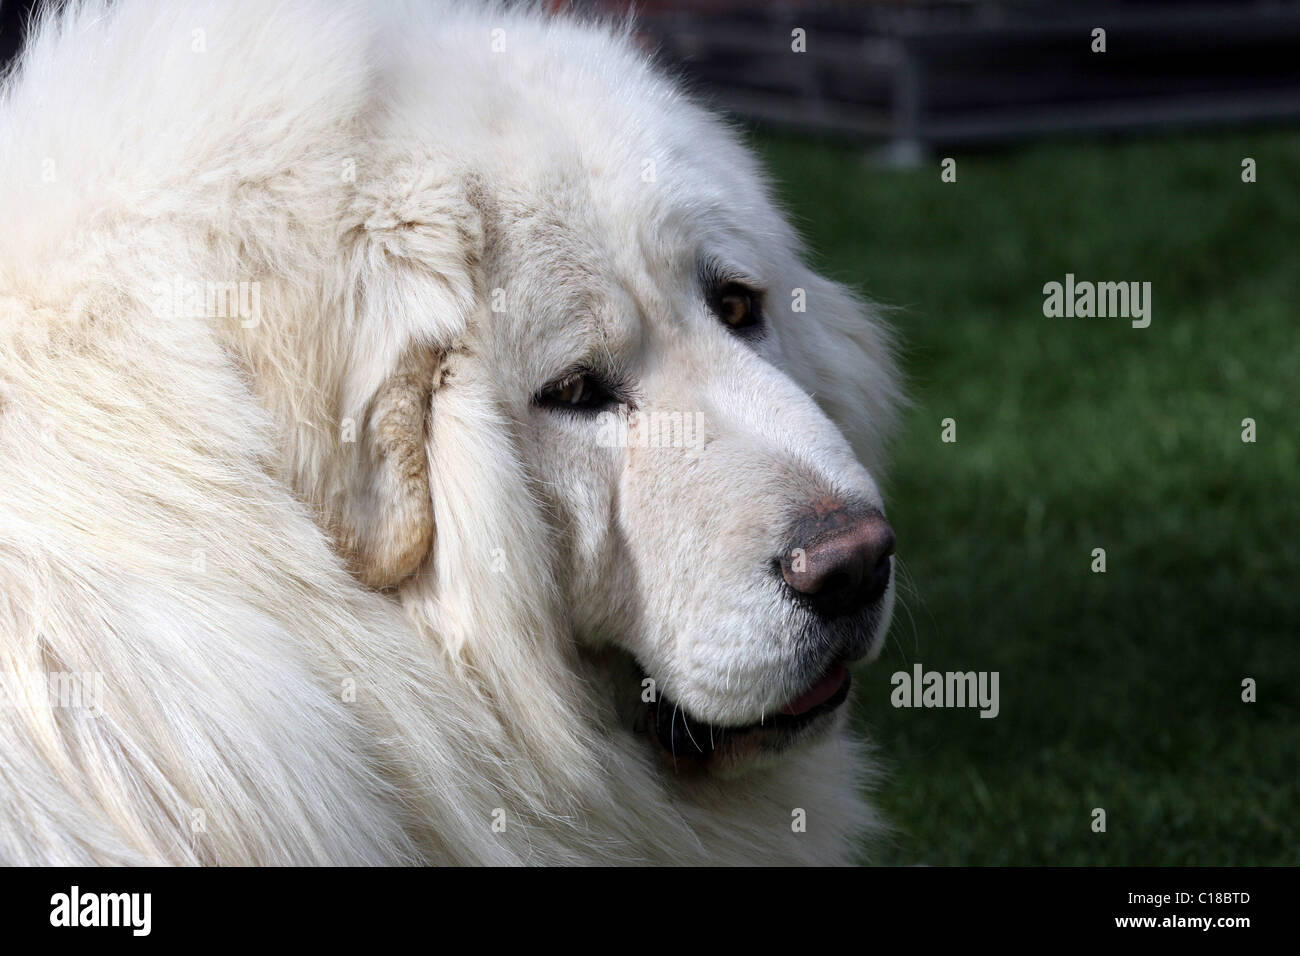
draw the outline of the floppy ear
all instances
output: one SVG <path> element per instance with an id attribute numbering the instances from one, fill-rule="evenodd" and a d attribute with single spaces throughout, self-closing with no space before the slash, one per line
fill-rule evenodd
<path id="1" fill-rule="evenodd" d="M 350 570 L 366 585 L 377 588 L 393 587 L 418 569 L 431 547 L 434 530 L 426 441 L 431 398 L 440 364 L 438 351 L 428 347 L 411 349 L 373 397 L 362 419 L 356 448 L 336 524 L 338 544 Z"/>
<path id="2" fill-rule="evenodd" d="M 330 505 L 329 526 L 350 569 L 363 583 L 376 588 L 394 587 L 421 567 L 430 551 L 435 531 L 429 476 L 428 437 L 433 395 L 440 383 L 443 360 L 464 333 L 477 298 L 477 273 L 482 250 L 481 216 L 468 200 L 461 183 L 430 158 L 406 159 L 373 184 L 359 188 L 348 238 L 343 345 L 351 355 L 341 371 L 340 420 L 352 425 L 351 435 L 345 428 L 339 447 L 342 468 Z"/>

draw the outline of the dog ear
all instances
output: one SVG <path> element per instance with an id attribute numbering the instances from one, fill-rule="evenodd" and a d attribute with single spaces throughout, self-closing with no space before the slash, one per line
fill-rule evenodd
<path id="1" fill-rule="evenodd" d="M 366 585 L 377 588 L 392 587 L 419 569 L 432 544 L 434 527 L 426 445 L 431 399 L 440 365 L 440 354 L 433 348 L 417 348 L 409 350 L 373 397 L 365 410 L 335 525 L 336 540 L 349 569 Z"/>
<path id="2" fill-rule="evenodd" d="M 330 501 L 328 522 L 340 551 L 355 577 L 373 588 L 391 588 L 420 569 L 430 551 L 434 534 L 434 516 L 429 477 L 429 418 L 446 354 L 456 349 L 477 300 L 477 277 L 482 248 L 481 218 L 459 183 L 428 158 L 401 162 L 371 185 L 359 187 L 349 237 L 346 302 L 341 341 L 351 354 L 341 372 L 340 419 L 352 424 L 353 434 L 343 436 L 338 453 L 343 465 Z"/>

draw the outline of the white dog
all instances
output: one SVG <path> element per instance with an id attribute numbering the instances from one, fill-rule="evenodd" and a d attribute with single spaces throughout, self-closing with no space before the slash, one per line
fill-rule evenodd
<path id="1" fill-rule="evenodd" d="M 466 6 L 200 2 L 83 2 L 41 20 L 0 104 L 0 694 L 0 863 L 836 863 L 855 859 L 874 820 L 861 796 L 866 765 L 846 725 L 847 665 L 877 652 L 892 611 L 892 537 L 873 476 L 895 397 L 895 374 L 880 324 L 846 291 L 809 270 L 752 157 L 729 130 L 653 69 L 626 34 L 536 13 Z"/>

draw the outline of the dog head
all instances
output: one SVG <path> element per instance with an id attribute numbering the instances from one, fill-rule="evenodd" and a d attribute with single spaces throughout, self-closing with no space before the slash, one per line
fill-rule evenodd
<path id="1" fill-rule="evenodd" d="M 586 652 L 622 655 L 638 672 L 651 734 L 668 752 L 722 768 L 778 752 L 831 726 L 849 688 L 847 665 L 877 653 L 892 612 L 894 540 L 875 475 L 895 396 L 895 375 L 882 329 L 861 302 L 806 267 L 795 235 L 770 199 L 755 161 L 731 132 L 660 79 L 632 50 L 577 27 L 538 27 L 532 36 L 516 32 L 491 88 L 472 87 L 440 69 L 435 51 L 397 40 L 387 88 L 403 91 L 368 131 L 381 161 L 358 173 L 335 295 L 345 312 L 332 381 L 338 414 L 355 432 L 326 450 L 333 466 L 301 475 L 356 576 L 375 588 L 393 589 L 422 622 L 529 707 Z M 554 639 L 570 657 L 552 667 Z"/>

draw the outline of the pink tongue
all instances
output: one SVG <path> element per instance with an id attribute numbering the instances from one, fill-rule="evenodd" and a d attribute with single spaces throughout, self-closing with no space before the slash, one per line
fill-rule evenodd
<path id="1" fill-rule="evenodd" d="M 829 699 L 838 691 L 844 681 L 846 670 L 845 665 L 837 665 L 815 683 L 800 696 L 783 707 L 781 712 L 787 715 L 796 716 L 805 713 Z"/>

